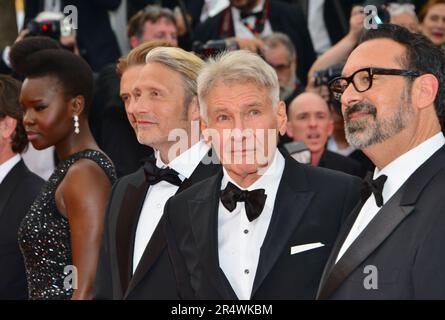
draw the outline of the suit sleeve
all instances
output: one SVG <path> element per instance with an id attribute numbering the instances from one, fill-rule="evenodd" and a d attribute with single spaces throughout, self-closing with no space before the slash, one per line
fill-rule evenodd
<path id="1" fill-rule="evenodd" d="M 187 300 L 191 300 L 196 299 L 194 292 L 191 286 L 190 275 L 187 268 L 186 264 L 178 245 L 177 233 L 174 228 L 172 222 L 172 218 L 174 219 L 171 209 L 171 202 L 172 201 L 168 200 L 165 206 L 164 213 L 165 219 L 164 230 L 167 241 L 169 255 L 171 260 L 175 275 L 177 290 L 180 299 Z"/>
<path id="2" fill-rule="evenodd" d="M 445 216 L 443 215 L 443 211 L 438 208 L 438 212 L 440 212 L 439 219 L 433 225 L 431 230 L 427 232 L 427 236 L 420 247 L 417 253 L 412 274 L 414 287 L 414 299 L 445 300 L 445 257 L 443 245 L 445 242 Z"/>
<path id="3" fill-rule="evenodd" d="M 110 218 L 112 200 L 118 185 L 119 179 L 114 185 L 111 193 L 105 217 L 103 235 L 100 248 L 98 265 L 97 268 L 95 281 L 93 291 L 93 300 L 113 300 L 113 287 L 111 269 L 111 262 L 109 250 L 109 216 Z"/>

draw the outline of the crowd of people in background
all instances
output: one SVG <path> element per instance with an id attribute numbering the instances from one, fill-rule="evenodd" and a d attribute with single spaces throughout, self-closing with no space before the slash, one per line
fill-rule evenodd
<path id="1" fill-rule="evenodd" d="M 0 0 L 0 221 L 0 299 L 404 299 L 445 298 L 445 255 L 437 246 L 445 240 L 445 203 L 439 192 L 443 184 L 444 150 L 445 22 L 445 0 L 394 1 L 332 0 L 186 0 L 182 1 L 128 0 Z M 245 160 L 254 150 L 227 151 L 235 142 L 245 143 L 246 136 L 235 134 L 226 140 L 223 130 L 274 130 L 274 137 L 252 133 L 267 162 L 234 163 L 228 160 L 236 154 Z M 381 285 L 374 291 L 363 287 L 363 268 L 369 264 L 381 268 Z M 174 129 L 187 133 L 187 148 L 171 152 L 175 143 L 169 135 Z M 75 7 L 77 27 L 67 23 L 65 8 Z M 377 9 L 378 16 L 370 21 L 368 4 Z M 207 137 L 209 129 L 221 135 Z"/>

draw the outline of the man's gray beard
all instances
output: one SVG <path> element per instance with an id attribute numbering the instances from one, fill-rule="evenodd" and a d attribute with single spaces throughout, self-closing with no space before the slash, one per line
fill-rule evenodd
<path id="1" fill-rule="evenodd" d="M 413 110 L 410 99 L 405 97 L 410 96 L 404 93 L 401 98 L 401 102 L 397 111 L 391 118 L 378 120 L 375 113 L 373 120 L 369 119 L 369 114 L 366 119 L 360 119 L 347 123 L 346 116 L 344 122 L 346 139 L 351 146 L 358 149 L 364 149 L 370 146 L 381 143 L 399 133 L 404 129 L 405 129 L 409 120 L 413 114 Z"/>
<path id="2" fill-rule="evenodd" d="M 288 82 L 285 87 L 280 87 L 280 100 L 284 101 L 292 95 L 295 89 L 296 85 L 296 77 L 297 76 L 293 75 Z"/>

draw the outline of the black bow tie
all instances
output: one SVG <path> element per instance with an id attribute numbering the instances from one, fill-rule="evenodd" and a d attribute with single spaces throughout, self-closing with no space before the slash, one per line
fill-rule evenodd
<path id="1" fill-rule="evenodd" d="M 247 217 L 250 222 L 258 218 L 263 210 L 267 196 L 264 189 L 260 189 L 249 191 L 240 189 L 236 186 L 230 182 L 228 182 L 227 187 L 221 191 L 221 201 L 225 208 L 231 212 L 236 208 L 237 202 L 245 202 L 245 206 L 246 212 Z"/>
<path id="2" fill-rule="evenodd" d="M 364 180 L 362 188 L 362 201 L 366 201 L 372 193 L 374 194 L 377 206 L 382 208 L 383 202 L 383 198 L 382 193 L 384 185 L 387 179 L 387 175 L 382 175 L 377 178 L 378 179 L 373 180 L 372 177 L 373 176 L 372 172 L 368 172 Z"/>
<path id="3" fill-rule="evenodd" d="M 180 178 L 178 177 L 178 173 L 174 170 L 168 167 L 163 169 L 159 168 L 155 165 L 154 158 L 146 162 L 143 167 L 146 177 L 146 181 L 151 185 L 155 185 L 161 181 L 165 181 L 177 186 L 180 186 L 182 182 Z"/>
<path id="4" fill-rule="evenodd" d="M 240 12 L 241 21 L 249 17 L 256 17 L 257 21 L 258 20 L 262 19 L 263 15 L 263 11 L 258 11 L 260 12 L 254 12 L 256 13 L 250 12 Z"/>

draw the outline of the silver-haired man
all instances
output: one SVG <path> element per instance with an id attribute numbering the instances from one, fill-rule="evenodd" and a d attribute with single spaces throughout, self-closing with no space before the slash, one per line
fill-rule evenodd
<path id="1" fill-rule="evenodd" d="M 165 209 L 167 239 L 180 297 L 186 299 L 314 299 L 321 274 L 343 217 L 348 214 L 358 200 L 359 179 L 337 172 L 303 165 L 277 150 L 277 137 L 285 132 L 287 119 L 284 103 L 279 100 L 279 84 L 275 70 L 257 55 L 246 51 L 234 51 L 208 61 L 200 72 L 198 79 L 198 93 L 203 131 L 212 144 L 223 166 L 222 172 L 195 185 L 167 202 Z"/>

